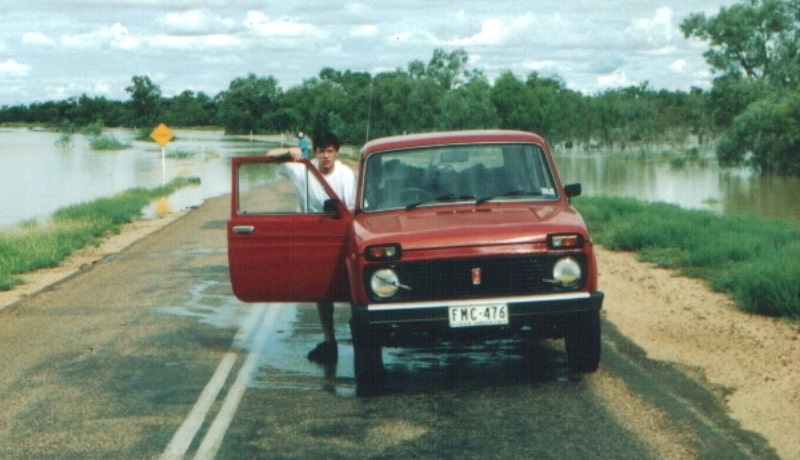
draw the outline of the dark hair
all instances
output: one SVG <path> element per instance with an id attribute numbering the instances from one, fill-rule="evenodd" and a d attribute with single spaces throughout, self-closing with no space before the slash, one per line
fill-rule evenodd
<path id="1" fill-rule="evenodd" d="M 334 134 L 330 132 L 323 132 L 315 135 L 313 140 L 314 150 L 320 150 L 325 149 L 328 147 L 334 147 L 338 151 L 341 146 L 341 140 Z"/>

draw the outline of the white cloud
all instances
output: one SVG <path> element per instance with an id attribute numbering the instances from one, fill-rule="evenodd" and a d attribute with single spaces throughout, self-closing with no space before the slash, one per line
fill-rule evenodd
<path id="1" fill-rule="evenodd" d="M 244 25 L 258 34 L 262 36 L 271 37 L 301 37 L 311 35 L 315 35 L 315 28 L 310 24 L 303 23 L 294 21 L 287 18 L 282 18 L 277 20 L 273 20 L 265 13 L 258 11 L 249 11 L 244 20 Z"/>
<path id="2" fill-rule="evenodd" d="M 687 65 L 687 61 L 684 59 L 676 59 L 669 67 L 671 71 L 678 73 L 685 73 L 686 71 Z"/>
<path id="3" fill-rule="evenodd" d="M 211 33 L 232 30 L 236 25 L 235 19 L 230 18 L 226 18 L 212 13 L 206 9 L 193 9 L 188 11 L 178 12 L 171 12 L 159 19 L 159 22 L 171 30 L 184 33 Z"/>
<path id="4" fill-rule="evenodd" d="M 379 31 L 378 27 L 370 24 L 371 25 L 362 25 L 354 28 L 350 30 L 350 35 L 354 37 L 372 37 L 377 35 Z"/>
<path id="5" fill-rule="evenodd" d="M 517 38 L 531 37 L 533 32 L 537 30 L 534 26 L 536 19 L 534 15 L 530 13 L 525 14 L 505 19 L 493 17 L 483 20 L 480 29 L 477 33 L 466 37 L 451 40 L 447 43 L 452 46 L 484 46 L 501 45 L 514 42 L 518 43 Z M 463 16 L 463 12 L 459 12 L 457 16 L 460 22 L 467 19 Z"/>
<path id="6" fill-rule="evenodd" d="M 137 48 L 141 46 L 141 40 L 131 35 L 127 27 L 118 22 L 110 26 L 104 26 L 92 32 L 82 34 L 66 35 L 61 37 L 61 43 L 64 47 L 85 50 L 102 48 L 107 46 L 112 48 L 128 50 Z"/>
<path id="7" fill-rule="evenodd" d="M 55 40 L 49 37 L 42 33 L 38 32 L 31 32 L 23 34 L 22 40 L 23 44 L 30 45 L 40 45 L 47 46 L 55 44 Z"/>
<path id="8" fill-rule="evenodd" d="M 676 33 L 677 29 L 673 22 L 674 13 L 672 9 L 668 7 L 663 7 L 656 10 L 654 14 L 651 18 L 638 18 L 633 20 L 631 26 L 626 29 L 625 35 L 636 41 L 642 41 L 652 46 L 663 46 L 664 44 L 671 43 Z"/>
<path id="9" fill-rule="evenodd" d="M 31 66 L 24 64 L 22 64 L 13 59 L 9 59 L 4 62 L 0 62 L 0 76 L 12 77 L 13 78 L 26 77 L 31 70 Z"/>
<path id="10" fill-rule="evenodd" d="M 628 78 L 624 71 L 618 69 L 613 72 L 608 74 L 600 75 L 596 76 L 596 81 L 600 87 L 627 87 L 635 85 L 636 83 Z"/>
<path id="11" fill-rule="evenodd" d="M 232 48 L 241 45 L 241 40 L 235 36 L 222 34 L 212 34 L 214 35 L 196 36 L 185 36 L 163 35 L 148 37 L 145 40 L 149 48 L 156 49 L 185 50 L 201 50 L 207 48 Z"/>

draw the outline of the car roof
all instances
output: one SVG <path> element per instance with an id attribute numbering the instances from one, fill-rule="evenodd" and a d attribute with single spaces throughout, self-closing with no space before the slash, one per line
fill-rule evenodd
<path id="1" fill-rule="evenodd" d="M 364 145 L 361 151 L 362 156 L 367 156 L 377 152 L 389 150 L 408 149 L 426 146 L 460 144 L 480 143 L 517 142 L 536 143 L 544 146 L 546 141 L 540 136 L 531 132 L 508 130 L 468 130 L 460 131 L 436 132 L 395 136 L 373 140 Z"/>

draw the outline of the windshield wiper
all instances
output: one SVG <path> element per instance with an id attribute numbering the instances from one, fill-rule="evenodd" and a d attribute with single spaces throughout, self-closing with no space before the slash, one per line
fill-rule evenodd
<path id="1" fill-rule="evenodd" d="M 470 200 L 474 200 L 477 198 L 473 195 L 457 195 L 451 193 L 424 200 L 410 204 L 404 209 L 410 210 L 422 205 L 427 204 L 441 202 L 450 202 Z"/>
<path id="2" fill-rule="evenodd" d="M 477 200 L 476 204 L 479 205 L 492 200 L 499 198 L 515 197 L 524 196 L 540 196 L 543 194 L 539 191 L 515 190 L 498 195 L 487 196 Z"/>

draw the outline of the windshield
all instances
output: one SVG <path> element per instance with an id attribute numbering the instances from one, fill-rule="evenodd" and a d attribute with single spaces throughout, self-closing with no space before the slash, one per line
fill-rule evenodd
<path id="1" fill-rule="evenodd" d="M 492 201 L 517 200 L 551 200 L 557 198 L 554 182 L 543 151 L 539 146 L 532 144 L 471 144 L 455 146 L 444 146 L 373 154 L 368 160 L 365 169 L 362 209 L 366 211 L 377 211 L 404 208 L 408 209 L 438 203 L 452 203 L 473 202 L 479 205 Z"/>

